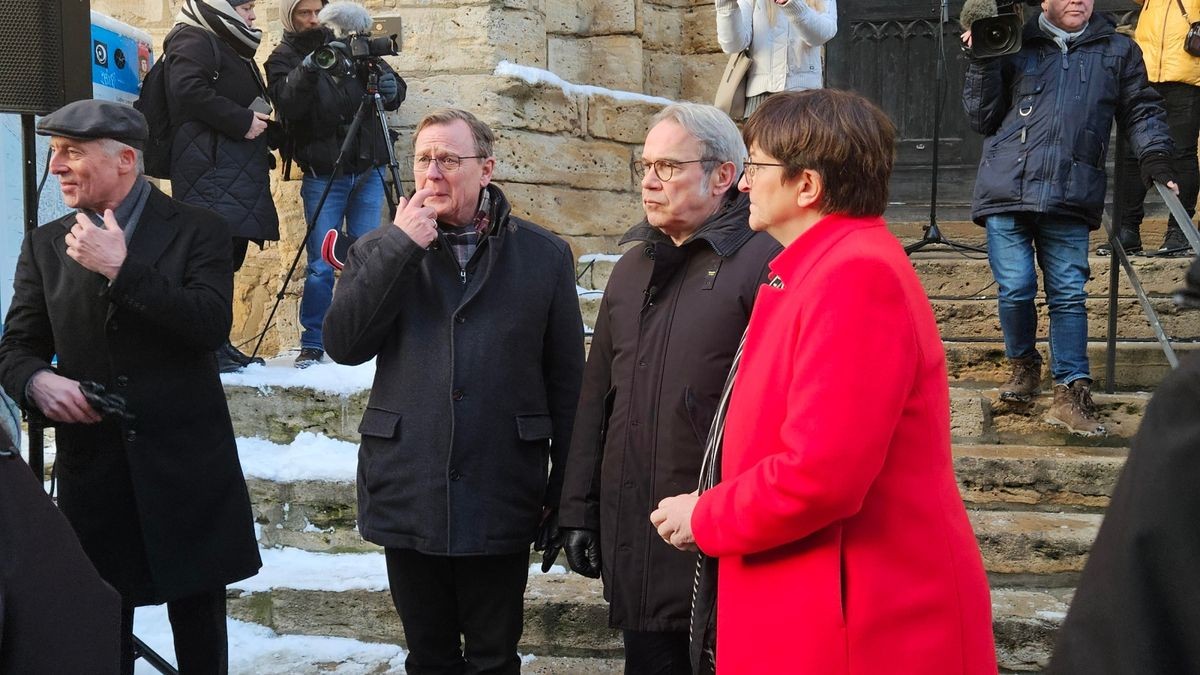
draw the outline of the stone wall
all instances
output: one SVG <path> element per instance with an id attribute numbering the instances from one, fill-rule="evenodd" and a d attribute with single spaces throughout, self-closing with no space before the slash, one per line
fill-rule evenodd
<path id="1" fill-rule="evenodd" d="M 716 44 L 712 0 L 367 0 L 363 3 L 376 15 L 402 17 L 401 55 L 388 60 L 408 83 L 408 100 L 389 122 L 402 133 L 396 152 L 403 159 L 410 151 L 412 129 L 424 114 L 443 105 L 468 109 L 497 130 L 496 179 L 509 196 L 515 212 L 567 237 L 577 254 L 617 251 L 616 241 L 642 214 L 631 163 L 638 157 L 647 121 L 661 105 L 542 84 L 494 74 L 500 62 L 545 69 L 572 83 L 680 100 L 710 101 L 725 60 Z M 252 252 L 238 275 L 235 292 L 235 343 L 260 332 L 305 230 L 298 180 L 284 182 L 278 172 L 273 177 L 273 193 L 281 221 L 281 241 Z M 178 0 L 93 0 L 93 9 L 151 32 L 158 44 L 174 22 Z M 304 270 L 302 259 L 267 334 L 263 353 L 272 354 L 298 346 L 298 304 Z M 257 0 L 258 25 L 266 34 L 257 56 L 261 64 L 278 43 L 281 31 L 276 2 Z M 407 190 L 411 188 L 411 169 L 401 160 L 401 176 Z"/>

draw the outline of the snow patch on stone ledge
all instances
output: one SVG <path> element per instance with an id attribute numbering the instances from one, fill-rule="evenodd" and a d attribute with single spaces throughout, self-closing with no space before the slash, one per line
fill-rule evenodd
<path id="1" fill-rule="evenodd" d="M 578 257 L 578 262 L 584 264 L 596 262 L 610 262 L 614 263 L 619 261 L 623 255 L 620 254 L 586 254 Z"/>
<path id="2" fill-rule="evenodd" d="M 633 92 L 611 89 L 590 85 L 582 85 L 569 82 L 547 70 L 520 65 L 502 60 L 495 68 L 494 75 L 501 77 L 514 77 L 532 84 L 543 84 L 559 88 L 569 95 L 594 96 L 605 96 L 622 101 L 668 105 L 675 102 L 670 99 Z"/>
<path id="3" fill-rule="evenodd" d="M 333 363 L 326 356 L 323 361 L 304 369 L 298 369 L 293 366 L 294 354 L 285 354 L 267 361 L 266 365 L 251 365 L 236 373 L 221 374 L 221 381 L 226 386 L 248 386 L 267 392 L 274 387 L 289 387 L 306 388 L 339 395 L 347 395 L 370 389 L 373 383 L 375 371 L 375 359 L 356 366 L 350 366 Z"/>
<path id="4" fill-rule="evenodd" d="M 310 432 L 300 432 L 290 445 L 281 445 L 259 438 L 238 438 L 236 442 L 243 472 L 246 477 L 282 482 L 305 480 L 345 482 L 354 482 L 356 475 L 358 444 L 331 438 Z"/>

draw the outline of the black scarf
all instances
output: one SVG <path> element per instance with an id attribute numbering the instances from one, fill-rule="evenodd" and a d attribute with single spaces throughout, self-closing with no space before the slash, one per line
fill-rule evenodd
<path id="1" fill-rule="evenodd" d="M 262 37 L 262 31 L 248 26 L 243 19 L 226 0 L 186 0 L 178 17 L 179 22 L 194 26 L 210 32 L 232 47 L 238 55 L 248 60 L 253 58 Z"/>

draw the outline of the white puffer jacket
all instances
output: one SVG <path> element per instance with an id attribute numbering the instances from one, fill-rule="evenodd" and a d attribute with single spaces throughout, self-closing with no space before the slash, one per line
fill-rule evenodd
<path id="1" fill-rule="evenodd" d="M 733 54 L 749 48 L 752 62 L 747 85 L 747 97 L 767 92 L 819 88 L 823 87 L 822 54 L 821 47 L 837 33 L 836 0 L 790 0 L 784 5 L 775 5 L 775 20 L 772 25 L 768 19 L 768 11 L 775 0 L 716 0 L 716 17 L 718 41 L 724 53 Z"/>

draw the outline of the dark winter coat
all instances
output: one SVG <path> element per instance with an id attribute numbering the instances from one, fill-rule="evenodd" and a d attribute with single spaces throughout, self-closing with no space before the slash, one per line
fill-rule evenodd
<path id="1" fill-rule="evenodd" d="M 366 92 L 363 79 L 353 76 L 336 77 L 323 70 L 311 73 L 299 65 L 307 55 L 333 38 L 333 33 L 324 27 L 300 33 L 287 33 L 266 62 L 267 79 L 272 99 L 278 107 L 279 116 L 285 123 L 294 158 L 303 171 L 309 175 L 330 176 L 345 137 Z M 386 144 L 392 142 L 390 135 L 380 130 L 373 105 L 371 115 L 363 124 L 343 160 L 343 174 L 356 174 L 386 164 L 389 158 Z M 404 80 L 396 76 L 400 94 L 394 99 L 383 103 L 385 110 L 397 110 L 404 99 L 406 91 Z M 395 75 L 394 71 L 385 63 L 380 61 L 382 71 Z"/>
<path id="2" fill-rule="evenodd" d="M 1200 672 L 1200 575 L 1196 574 L 1200 551 L 1197 523 L 1200 518 L 1200 494 L 1195 487 L 1200 474 L 1200 417 L 1196 412 L 1200 394 L 1200 359 L 1192 355 L 1162 381 L 1147 408 L 1082 575 L 1068 615 L 1059 635 L 1049 671 L 1057 675 L 1165 675 Z"/>
<path id="3" fill-rule="evenodd" d="M 216 211 L 229 225 L 232 236 L 260 242 L 279 239 L 278 219 L 270 189 L 269 173 L 273 161 L 268 148 L 268 132 L 252 140 L 245 140 L 255 114 L 248 108 L 257 97 L 267 98 L 267 92 L 256 64 L 237 55 L 231 46 L 216 38 L 220 59 L 214 60 L 212 36 L 196 26 L 183 25 L 176 28 L 163 47 L 168 66 L 166 82 L 171 120 L 176 129 L 172 144 L 171 173 L 172 196 L 180 201 Z"/>
<path id="4" fill-rule="evenodd" d="M 680 247 L 644 222 L 628 232 L 621 243 L 640 242 L 618 261 L 605 290 L 586 368 L 560 509 L 559 526 L 599 530 L 605 594 L 610 603 L 610 624 L 623 629 L 650 631 L 687 631 L 696 557 L 665 544 L 655 533 L 648 516 L 661 499 L 697 489 L 704 445 L 732 359 L 767 271 L 767 264 L 782 247 L 768 235 L 751 231 L 747 224 L 749 200 L 734 189 L 727 204 Z"/>
<path id="5" fill-rule="evenodd" d="M 493 207 L 491 231 L 462 275 L 450 248 L 437 242 L 430 250 L 421 249 L 398 228 L 388 223 L 354 243 L 324 322 L 325 350 L 338 363 L 357 364 L 376 357 L 376 376 L 359 430 L 362 436 L 358 469 L 359 529 L 365 539 L 384 546 L 444 555 L 508 554 L 528 550 L 545 506 L 558 504 L 584 360 L 582 328 L 571 250 L 564 241 L 536 225 L 510 215 L 508 203 L 500 189 L 489 185 Z"/>
<path id="6" fill-rule="evenodd" d="M 57 354 L 56 373 L 80 381 L 92 380 L 126 397 L 134 422 L 106 421 L 93 425 L 63 424 L 56 428 L 59 504 L 101 575 L 131 603 L 153 604 L 210 590 L 253 575 L 260 566 L 248 494 L 238 460 L 232 427 L 213 352 L 225 342 L 232 319 L 231 243 L 227 226 L 213 213 L 182 204 L 152 189 L 118 276 L 111 282 L 68 258 L 64 238 L 76 220 L 73 214 L 39 227 L 25 238 L 15 274 L 13 298 L 0 342 L 0 385 L 27 409 L 25 390 L 28 380 Z"/>
<path id="7" fill-rule="evenodd" d="M 1133 152 L 1140 159 L 1153 152 L 1170 153 L 1172 147 L 1160 97 L 1149 85 L 1140 50 L 1131 38 L 1115 32 L 1111 19 L 1095 13 L 1083 35 L 1070 43 L 1066 54 L 1040 29 L 1036 15 L 1025 24 L 1022 50 L 1012 55 L 969 63 L 963 91 L 963 105 L 972 129 L 986 136 L 973 197 L 972 218 L 981 226 L 989 215 L 1024 212 L 1054 215 L 1080 221 L 1095 229 L 1100 225 L 1107 180 L 1104 164 L 1114 115 L 1120 129 L 1128 129 Z"/>

